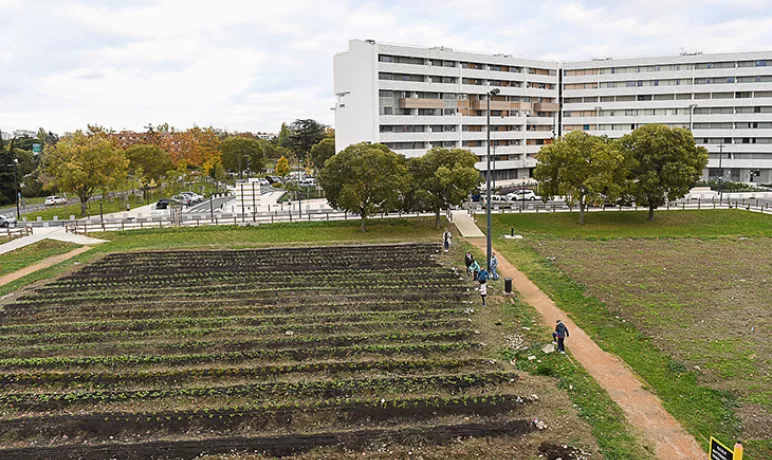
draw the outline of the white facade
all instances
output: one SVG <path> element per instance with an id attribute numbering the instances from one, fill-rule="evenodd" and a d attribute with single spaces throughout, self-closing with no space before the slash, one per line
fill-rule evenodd
<path id="1" fill-rule="evenodd" d="M 711 157 L 703 178 L 717 179 L 722 172 L 724 180 L 772 184 L 772 52 L 684 55 L 672 57 L 556 63 L 458 51 L 445 48 L 427 48 L 382 44 L 371 41 L 351 40 L 348 51 L 334 56 L 336 151 L 362 141 L 383 143 L 408 157 L 419 156 L 435 146 L 467 148 L 479 157 L 478 170 L 486 170 L 486 93 L 496 86 L 502 93 L 491 100 L 491 140 L 497 180 L 529 177 L 535 162 L 534 155 L 555 136 L 576 130 L 617 138 L 642 125 L 656 123 L 691 129 L 698 144 L 707 147 Z"/>
<path id="2" fill-rule="evenodd" d="M 348 51 L 334 56 L 334 69 L 336 150 L 340 151 L 349 145 L 365 141 L 385 144 L 393 150 L 409 157 L 420 156 L 434 146 L 466 148 L 478 156 L 477 169 L 486 170 L 487 105 L 486 94 L 493 88 L 499 88 L 500 94 L 491 99 L 491 146 L 496 178 L 502 180 L 529 177 L 536 161 L 533 157 L 543 145 L 550 143 L 557 131 L 558 97 L 558 63 L 521 59 L 503 55 L 489 55 L 456 51 L 446 48 L 425 48 L 380 44 L 373 41 L 351 40 Z"/>
<path id="3" fill-rule="evenodd" d="M 704 178 L 717 179 L 723 169 L 723 180 L 772 184 L 772 52 L 750 52 L 746 53 L 685 55 L 673 57 L 575 62 L 563 63 L 562 134 L 576 129 L 617 138 L 644 124 L 656 123 L 692 129 L 697 143 L 709 149 L 710 159 Z"/>

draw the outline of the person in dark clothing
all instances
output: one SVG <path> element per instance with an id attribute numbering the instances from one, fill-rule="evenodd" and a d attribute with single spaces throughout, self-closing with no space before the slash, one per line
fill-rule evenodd
<path id="1" fill-rule="evenodd" d="M 481 285 L 486 283 L 487 282 L 489 278 L 489 274 L 485 267 L 482 267 L 479 272 L 477 279 Z"/>
<path id="2" fill-rule="evenodd" d="M 443 234 L 443 244 L 444 252 L 448 252 L 450 248 L 452 237 L 452 233 L 448 231 L 447 227 Z"/>
<path id="3" fill-rule="evenodd" d="M 471 253 L 471 252 L 468 251 L 465 256 L 465 263 L 467 271 L 467 275 L 471 275 L 471 272 L 470 267 L 474 261 L 474 259 Z"/>
<path id="4" fill-rule="evenodd" d="M 563 324 L 561 320 L 557 320 L 555 331 L 553 334 L 553 341 L 557 340 L 557 346 L 558 350 L 561 354 L 565 354 L 565 339 L 569 337 L 569 331 L 565 325 Z"/>

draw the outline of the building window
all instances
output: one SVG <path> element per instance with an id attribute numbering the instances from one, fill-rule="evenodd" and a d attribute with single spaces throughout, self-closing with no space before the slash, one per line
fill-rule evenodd
<path id="1" fill-rule="evenodd" d="M 765 60 L 758 60 L 760 61 L 756 61 L 756 66 L 759 67 L 763 67 L 767 66 L 767 61 Z"/>

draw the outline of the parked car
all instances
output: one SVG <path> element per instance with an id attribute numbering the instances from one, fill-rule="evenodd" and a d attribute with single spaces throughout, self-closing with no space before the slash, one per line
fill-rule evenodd
<path id="1" fill-rule="evenodd" d="M 164 198 L 157 201 L 155 208 L 158 209 L 168 209 L 169 206 L 179 205 L 180 203 L 179 201 L 173 198 Z"/>
<path id="2" fill-rule="evenodd" d="M 300 181 L 299 184 L 300 187 L 316 187 L 316 182 L 314 178 L 305 178 Z"/>
<path id="3" fill-rule="evenodd" d="M 528 200 L 532 201 L 536 200 L 536 195 L 532 190 L 524 189 L 522 190 L 518 190 L 510 193 L 506 195 L 509 200 L 513 201 Z"/>
<path id="4" fill-rule="evenodd" d="M 15 217 L 11 216 L 0 215 L 0 227 L 4 227 L 5 228 L 13 226 L 16 226 L 17 222 L 17 220 Z"/>
<path id="5" fill-rule="evenodd" d="M 203 201 L 204 197 L 191 191 L 186 191 L 188 192 L 181 192 L 180 196 L 181 195 L 188 197 L 191 201 L 191 202 L 195 203 Z"/>
<path id="6" fill-rule="evenodd" d="M 259 179 L 259 184 L 262 186 L 270 186 L 271 184 L 271 182 L 264 178 L 260 178 L 262 179 Z"/>
<path id="7" fill-rule="evenodd" d="M 49 196 L 45 198 L 44 204 L 45 206 L 49 206 L 62 205 L 67 203 L 67 199 L 63 197 L 59 196 Z"/>
<path id="8" fill-rule="evenodd" d="M 495 195 L 491 195 L 491 200 L 494 205 L 508 203 L 510 200 L 506 197 L 493 194 Z M 486 205 L 486 200 L 487 198 L 485 194 L 482 194 L 480 199 L 480 203 L 484 206 Z"/>
<path id="9" fill-rule="evenodd" d="M 277 176 L 266 176 L 265 180 L 266 179 L 271 185 L 277 184 L 281 184 L 283 183 L 282 179 Z"/>
<path id="10" fill-rule="evenodd" d="M 181 194 L 172 197 L 172 200 L 173 199 L 185 206 L 189 206 L 193 203 L 192 199 L 188 196 Z"/>

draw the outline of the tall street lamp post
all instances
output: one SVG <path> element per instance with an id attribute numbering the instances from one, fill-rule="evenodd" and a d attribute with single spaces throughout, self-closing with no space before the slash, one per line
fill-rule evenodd
<path id="1" fill-rule="evenodd" d="M 487 196 L 486 200 L 487 228 L 487 255 L 486 253 L 487 268 L 490 272 L 491 267 L 490 266 L 492 255 L 492 218 L 491 213 L 492 209 L 491 174 L 491 159 L 490 132 L 491 128 L 490 119 L 490 104 L 491 98 L 499 94 L 501 89 L 494 88 L 487 93 L 486 101 L 487 103 L 487 109 L 486 113 L 487 117 L 487 127 L 486 131 L 487 137 L 487 141 L 486 145 L 487 149 L 487 161 L 486 176 Z"/>
<path id="2" fill-rule="evenodd" d="M 18 172 L 18 162 L 19 164 L 18 158 L 14 158 L 13 167 L 14 165 L 14 191 L 16 204 L 17 216 L 17 220 L 21 219 L 20 212 L 20 193 L 18 185 L 18 178 L 17 180 Z"/>

